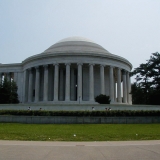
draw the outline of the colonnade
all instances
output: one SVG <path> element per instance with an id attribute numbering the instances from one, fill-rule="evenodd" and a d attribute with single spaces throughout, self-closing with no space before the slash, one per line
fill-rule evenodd
<path id="1" fill-rule="evenodd" d="M 95 64 L 91 63 L 87 64 L 80 63 L 74 64 L 69 63 L 61 64 L 56 63 L 47 65 L 33 67 L 25 70 L 24 73 L 24 89 L 23 93 L 24 97 L 23 102 L 41 102 L 39 101 L 46 102 L 51 101 L 55 102 L 62 101 L 69 102 L 76 101 L 80 103 L 84 101 L 88 101 L 93 104 L 95 96 L 102 94 L 106 94 L 106 87 L 109 91 L 109 95 L 112 103 L 131 103 L 131 94 L 130 96 L 131 86 L 130 81 L 129 72 L 120 68 L 112 66 L 108 66 L 100 64 Z M 83 73 L 84 65 L 88 70 L 86 79 Z M 94 82 L 95 76 L 97 76 L 99 76 L 98 79 L 99 84 Z M 108 73 L 107 77 L 108 77 L 109 84 L 107 86 L 105 73 Z M 85 99 L 84 92 L 88 92 L 88 98 L 89 99 Z M 96 75 L 95 74 L 95 69 L 99 68 L 99 73 L 96 72 Z M 104 71 L 107 67 L 107 72 Z M 85 88 L 84 85 L 89 86 Z M 87 83 L 87 85 L 84 84 Z M 88 91 L 87 90 L 88 87 Z"/>

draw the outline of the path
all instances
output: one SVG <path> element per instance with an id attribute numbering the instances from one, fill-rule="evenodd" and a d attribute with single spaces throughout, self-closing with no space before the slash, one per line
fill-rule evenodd
<path id="1" fill-rule="evenodd" d="M 160 160 L 160 140 L 150 141 L 119 141 L 111 142 L 113 141 L 101 142 L 54 142 L 48 141 L 50 142 L 24 141 L 6 141 L 0 140 L 0 160 Z"/>

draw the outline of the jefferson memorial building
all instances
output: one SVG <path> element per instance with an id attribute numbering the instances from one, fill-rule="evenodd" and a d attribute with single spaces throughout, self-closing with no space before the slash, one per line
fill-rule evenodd
<path id="1" fill-rule="evenodd" d="M 19 101 L 22 103 L 40 103 L 63 104 L 92 104 L 96 103 L 94 99 L 97 95 L 104 94 L 110 96 L 111 104 L 132 104 L 131 95 L 130 93 L 131 89 L 130 77 L 129 74 L 132 68 L 131 63 L 126 59 L 116 55 L 112 54 L 101 46 L 92 41 L 85 38 L 79 37 L 71 37 L 62 40 L 56 43 L 47 49 L 43 52 L 39 54 L 29 57 L 20 63 L 10 64 L 0 64 L 0 81 L 2 81 L 5 75 L 9 81 L 14 80 L 18 87 L 18 91 Z"/>

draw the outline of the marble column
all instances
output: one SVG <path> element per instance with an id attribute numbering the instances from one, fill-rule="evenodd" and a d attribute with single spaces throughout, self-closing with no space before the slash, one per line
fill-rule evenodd
<path id="1" fill-rule="evenodd" d="M 75 93 L 76 95 L 75 90 L 76 92 L 75 88 L 78 89 L 76 88 L 75 79 L 75 69 L 73 68 L 71 68 L 71 72 L 70 75 L 71 73 L 70 78 L 71 76 L 70 83 L 70 99 L 71 101 L 75 101 L 76 100 Z"/>
<path id="2" fill-rule="evenodd" d="M 27 70 L 24 70 L 23 75 L 23 96 L 22 101 L 24 104 L 27 100 L 27 86 L 28 88 L 27 84 L 28 82 L 27 75 Z"/>
<path id="3" fill-rule="evenodd" d="M 59 100 L 63 101 L 64 99 L 64 93 L 63 95 L 64 89 L 64 85 L 63 81 L 64 83 L 64 78 L 63 69 L 60 69 L 60 78 L 59 83 L 60 81 L 59 90 Z"/>
<path id="4" fill-rule="evenodd" d="M 94 101 L 94 64 L 89 64 L 89 101 Z"/>
<path id="5" fill-rule="evenodd" d="M 127 71 L 123 70 L 123 103 L 127 103 L 127 93 L 126 80 L 126 72 Z"/>
<path id="6" fill-rule="evenodd" d="M 113 66 L 110 66 L 109 74 L 110 76 L 110 83 L 109 81 L 110 85 L 110 97 L 111 103 L 114 102 L 114 81 L 113 77 L 114 79 L 113 74 Z"/>
<path id="7" fill-rule="evenodd" d="M 101 86 L 100 90 L 101 88 L 101 94 L 103 94 L 104 96 L 105 92 L 104 79 L 104 65 L 100 65 L 100 88 Z"/>
<path id="8" fill-rule="evenodd" d="M 39 66 L 35 67 L 36 71 L 35 80 L 35 102 L 38 102 L 39 100 L 40 84 L 40 75 Z"/>
<path id="9" fill-rule="evenodd" d="M 116 80 L 114 76 L 114 101 L 117 102 L 116 93 Z"/>
<path id="10" fill-rule="evenodd" d="M 48 65 L 44 65 L 44 90 L 43 97 L 43 101 L 48 101 Z"/>
<path id="11" fill-rule="evenodd" d="M 84 64 L 81 63 L 76 64 L 78 65 L 78 78 L 77 76 L 78 80 L 78 87 L 77 85 L 78 89 L 77 92 L 78 90 L 77 95 L 77 101 L 79 101 L 79 104 L 82 100 L 82 65 Z"/>
<path id="12" fill-rule="evenodd" d="M 128 104 L 132 104 L 131 99 L 131 93 L 130 95 L 131 91 L 131 85 L 129 72 L 127 71 L 126 77 L 127 76 L 126 78 L 127 82 L 127 102 Z"/>
<path id="13" fill-rule="evenodd" d="M 121 92 L 121 69 L 119 68 L 117 68 L 117 95 L 118 103 L 122 103 Z"/>
<path id="14" fill-rule="evenodd" d="M 18 72 L 14 72 L 13 74 L 14 74 L 13 78 L 14 82 L 18 83 Z"/>
<path id="15" fill-rule="evenodd" d="M 66 84 L 65 97 L 65 101 L 70 101 L 70 63 L 66 63 L 65 66 L 66 64 Z"/>
<path id="16" fill-rule="evenodd" d="M 58 101 L 58 93 L 59 79 L 59 64 L 55 63 L 57 64 L 54 64 L 55 69 L 54 74 L 54 101 Z"/>
<path id="17" fill-rule="evenodd" d="M 28 68 L 29 74 L 29 80 L 28 93 L 28 102 L 32 102 L 33 96 L 33 75 L 32 68 L 30 68 L 29 70 Z"/>

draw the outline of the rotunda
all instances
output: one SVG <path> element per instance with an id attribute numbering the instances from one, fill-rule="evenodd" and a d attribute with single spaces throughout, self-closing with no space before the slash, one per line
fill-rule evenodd
<path id="1" fill-rule="evenodd" d="M 11 64 L 0 64 L 0 82 L 5 75 L 9 80 L 15 79 L 13 80 L 17 83 L 18 89 L 18 93 L 20 102 L 25 103 L 35 103 L 70 104 L 94 104 L 95 102 L 94 98 L 98 95 L 103 94 L 110 96 L 111 102 L 113 104 L 119 104 L 123 103 L 128 104 L 132 104 L 130 92 L 131 88 L 129 73 L 131 71 L 132 67 L 131 63 L 126 59 L 116 55 L 112 54 L 101 46 L 92 41 L 85 38 L 79 37 L 71 37 L 62 40 L 56 43 L 41 53 L 30 57 L 26 59 L 21 63 Z"/>

